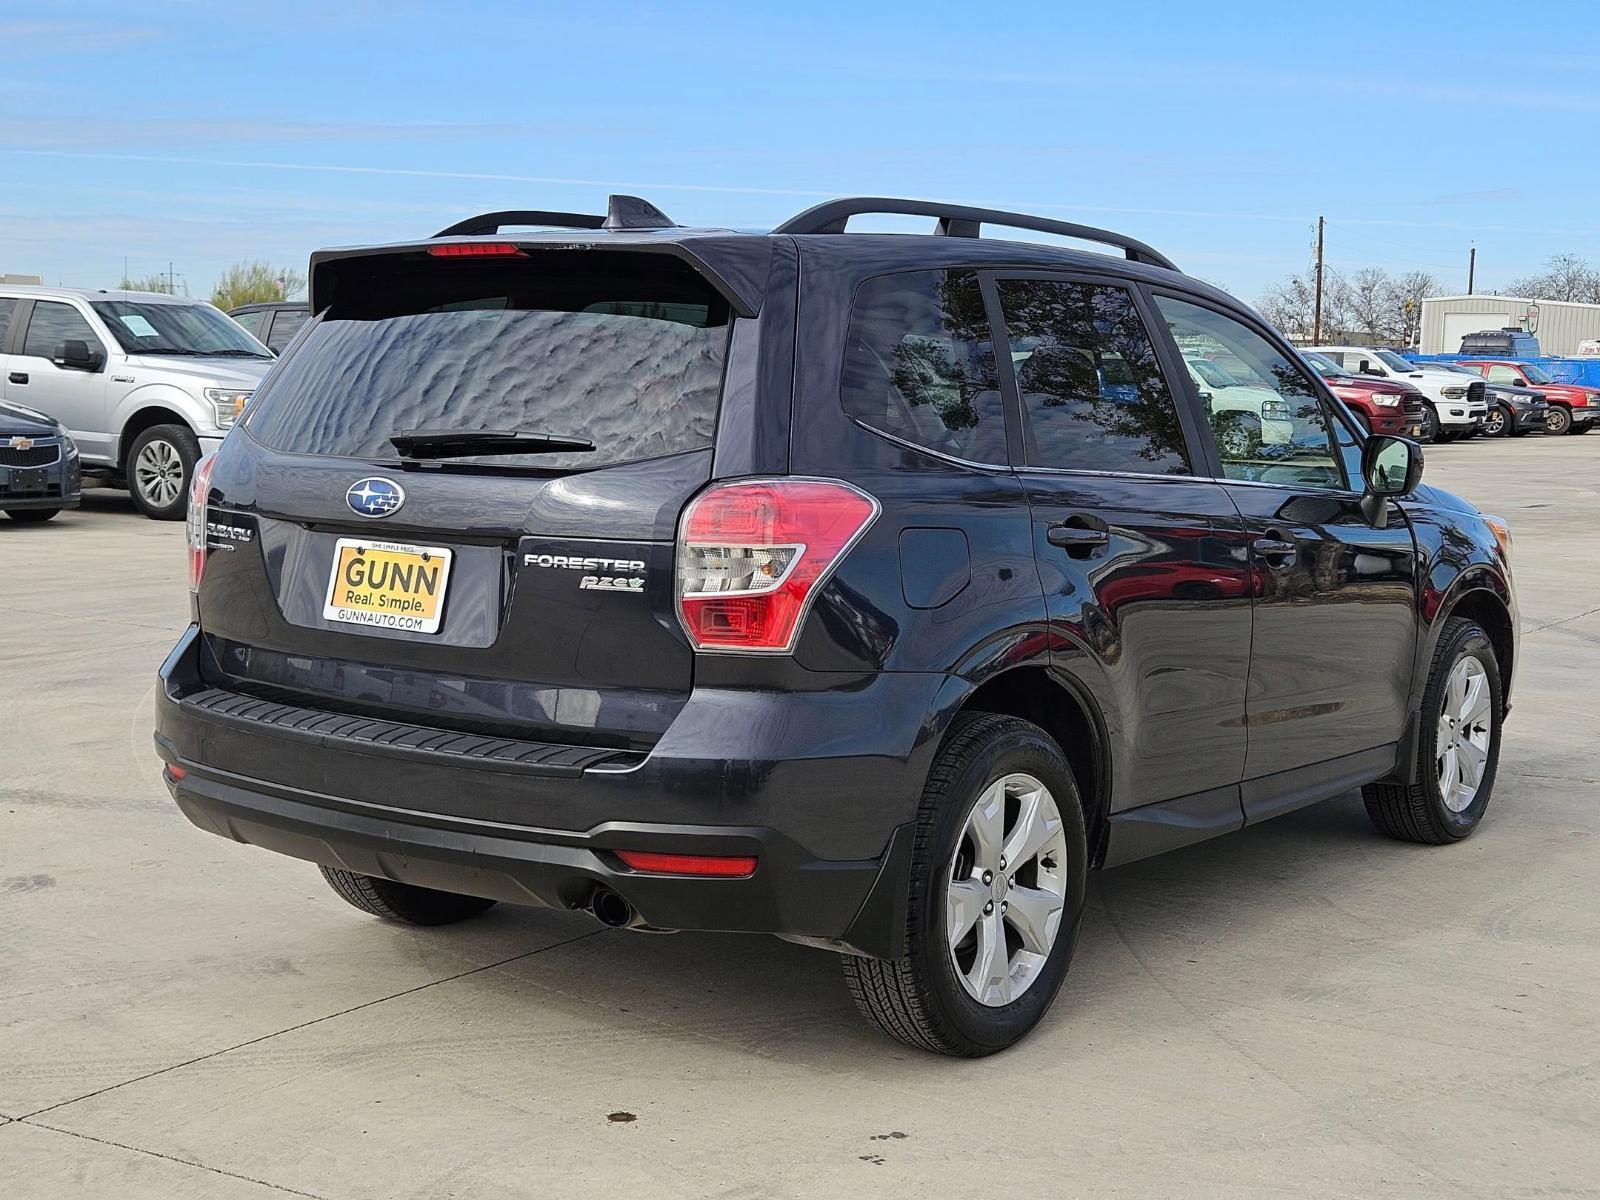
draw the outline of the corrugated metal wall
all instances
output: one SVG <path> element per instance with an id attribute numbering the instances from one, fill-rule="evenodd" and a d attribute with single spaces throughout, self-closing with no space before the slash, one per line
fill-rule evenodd
<path id="1" fill-rule="evenodd" d="M 1420 351 L 1425 354 L 1450 354 L 1459 352 L 1461 333 L 1497 329 L 1505 325 L 1516 325 L 1530 301 L 1525 298 L 1483 295 L 1479 296 L 1429 299 L 1423 301 Z M 1539 301 L 1538 327 L 1535 333 L 1543 353 L 1549 355 L 1575 355 L 1581 340 L 1600 339 L 1600 305 L 1571 304 L 1551 301 Z M 1472 316 L 1482 316 L 1482 324 L 1468 330 Z"/>

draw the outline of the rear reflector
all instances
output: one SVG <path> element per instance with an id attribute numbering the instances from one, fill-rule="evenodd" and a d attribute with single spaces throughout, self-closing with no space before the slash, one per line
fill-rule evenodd
<path id="1" fill-rule="evenodd" d="M 513 244 L 500 242 L 486 242 L 484 243 L 444 243 L 428 247 L 427 253 L 432 256 L 444 258 L 448 257 L 467 258 L 506 256 L 525 256 L 525 252 Z"/>
<path id="2" fill-rule="evenodd" d="M 170 764 L 165 766 L 164 773 L 168 779 L 174 782 L 183 780 L 186 776 L 186 769 Z"/>
<path id="3" fill-rule="evenodd" d="M 754 874 L 757 864 L 757 857 L 688 855 L 635 851 L 616 851 L 617 857 L 631 869 L 647 873 L 720 877 L 747 877 Z"/>

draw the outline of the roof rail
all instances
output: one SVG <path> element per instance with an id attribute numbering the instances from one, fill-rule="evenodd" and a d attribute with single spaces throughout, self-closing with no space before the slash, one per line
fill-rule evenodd
<path id="1" fill-rule="evenodd" d="M 844 233 L 850 217 L 870 213 L 937 217 L 936 234 L 944 236 L 978 237 L 983 223 L 1051 233 L 1121 248 L 1129 260 L 1175 271 L 1179 270 L 1171 260 L 1145 243 L 1104 229 L 1030 215 L 969 206 L 880 197 L 849 197 L 823 202 L 796 215 L 773 230 L 777 234 L 815 234 Z"/>
<path id="2" fill-rule="evenodd" d="M 538 210 L 508 210 L 481 214 L 458 222 L 435 234 L 435 238 L 494 234 L 509 226 L 543 226 L 574 229 L 639 230 L 670 228 L 675 224 L 659 209 L 640 198 L 626 195 L 610 195 L 608 199 L 607 214 L 600 215 Z"/>

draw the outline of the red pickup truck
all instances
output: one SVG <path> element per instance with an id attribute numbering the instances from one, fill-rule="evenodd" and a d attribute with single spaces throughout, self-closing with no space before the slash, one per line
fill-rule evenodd
<path id="1" fill-rule="evenodd" d="M 1304 353 L 1305 359 L 1324 379 L 1331 391 L 1345 403 L 1371 434 L 1417 436 L 1422 426 L 1425 408 L 1422 393 L 1409 383 L 1349 374 L 1343 367 L 1326 356 L 1315 352 Z"/>
<path id="2" fill-rule="evenodd" d="M 1461 360 L 1458 365 L 1477 371 L 1491 384 L 1499 383 L 1536 388 L 1545 394 L 1549 407 L 1546 419 L 1546 430 L 1552 434 L 1583 434 L 1600 422 L 1600 390 L 1579 385 L 1557 382 L 1535 365 L 1509 360 Z"/>

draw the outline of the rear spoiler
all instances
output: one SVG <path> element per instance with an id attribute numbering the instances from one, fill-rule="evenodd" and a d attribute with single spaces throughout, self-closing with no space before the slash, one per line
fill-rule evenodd
<path id="1" fill-rule="evenodd" d="M 491 238 L 510 243 L 529 253 L 539 250 L 607 250 L 668 255 L 683 261 L 725 297 L 738 317 L 756 317 L 764 295 L 772 251 L 770 238 L 713 231 L 692 231 L 673 224 L 658 208 L 633 196 L 611 196 L 605 216 L 567 212 L 515 210 L 481 214 L 456 223 L 428 240 L 384 245 L 318 250 L 310 258 L 309 296 L 312 315 L 322 312 L 332 302 L 339 273 L 336 264 L 363 257 L 425 254 L 432 246 Z M 563 231 L 529 234 L 501 234 L 500 229 L 513 226 L 547 226 Z"/>

